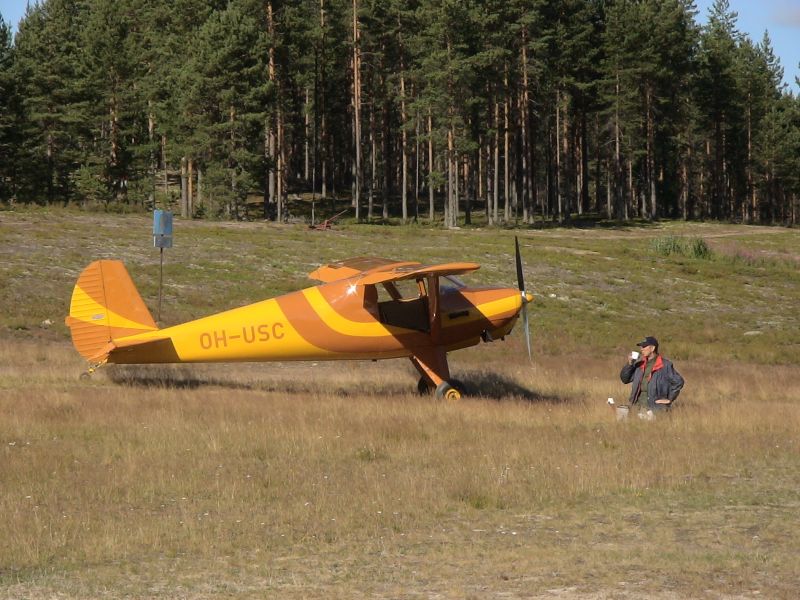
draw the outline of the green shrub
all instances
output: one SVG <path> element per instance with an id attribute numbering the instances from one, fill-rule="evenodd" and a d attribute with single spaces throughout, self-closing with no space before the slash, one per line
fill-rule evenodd
<path id="1" fill-rule="evenodd" d="M 688 255 L 694 258 L 705 260 L 708 260 L 712 258 L 712 251 L 704 239 L 699 237 L 697 238 L 690 238 L 688 241 L 689 250 Z"/>
<path id="2" fill-rule="evenodd" d="M 673 236 L 667 236 L 654 239 L 651 244 L 652 249 L 658 254 L 665 256 L 675 255 L 705 260 L 710 260 L 713 256 L 713 252 L 703 238 L 696 237 L 688 238 Z"/>
<path id="3" fill-rule="evenodd" d="M 665 256 L 669 256 L 673 254 L 683 254 L 683 249 L 681 243 L 680 238 L 673 236 L 664 236 L 666 237 L 655 238 L 651 243 L 653 250 L 658 254 Z"/>

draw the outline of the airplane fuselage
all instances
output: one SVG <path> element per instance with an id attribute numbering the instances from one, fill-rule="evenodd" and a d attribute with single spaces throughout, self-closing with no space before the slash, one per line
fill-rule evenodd
<path id="1" fill-rule="evenodd" d="M 351 280 L 341 280 L 301 290 L 171 327 L 115 339 L 117 349 L 108 356 L 108 362 L 130 364 L 174 362 L 204 362 L 369 359 L 385 359 L 411 356 L 421 349 L 438 347 L 449 351 L 477 344 L 482 339 L 500 339 L 510 331 L 519 314 L 522 302 L 519 291 L 512 288 L 463 288 L 441 290 L 435 303 L 425 295 L 408 299 L 396 298 L 379 301 L 375 286 L 357 284 Z M 438 311 L 439 319 L 431 319 L 431 311 Z M 141 344 L 149 340 L 158 341 L 152 344 Z"/>

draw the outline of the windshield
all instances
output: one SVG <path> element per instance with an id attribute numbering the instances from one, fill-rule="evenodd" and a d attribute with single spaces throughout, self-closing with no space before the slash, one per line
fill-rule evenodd
<path id="1" fill-rule="evenodd" d="M 440 288 L 442 291 L 451 290 L 457 290 L 466 287 L 464 283 L 457 277 L 453 275 L 447 275 L 440 278 Z"/>

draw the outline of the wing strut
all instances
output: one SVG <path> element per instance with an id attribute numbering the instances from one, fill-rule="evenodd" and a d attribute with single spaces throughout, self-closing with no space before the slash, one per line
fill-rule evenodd
<path id="1" fill-rule="evenodd" d="M 439 276 L 435 275 L 428 276 L 428 297 L 429 307 L 430 333 L 432 341 L 435 345 L 439 342 L 441 333 L 441 315 L 439 306 L 440 300 L 440 287 Z"/>

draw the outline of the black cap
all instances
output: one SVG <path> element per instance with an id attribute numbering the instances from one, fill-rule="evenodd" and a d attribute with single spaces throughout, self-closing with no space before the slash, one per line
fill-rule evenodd
<path id="1" fill-rule="evenodd" d="M 653 346 L 658 347 L 658 343 L 657 339 L 651 336 L 648 336 L 643 340 L 636 345 L 643 348 L 649 346 Z"/>

